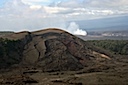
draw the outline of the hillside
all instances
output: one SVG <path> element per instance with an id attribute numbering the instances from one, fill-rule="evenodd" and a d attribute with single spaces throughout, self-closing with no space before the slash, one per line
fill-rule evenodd
<path id="1" fill-rule="evenodd" d="M 112 52 L 109 47 L 111 47 L 115 48 L 121 45 L 125 46 L 126 48 L 128 47 L 124 45 L 128 43 L 127 42 L 111 41 L 108 40 L 104 41 L 85 41 L 65 31 L 59 29 L 53 28 L 48 28 L 50 29 L 41 30 L 33 32 L 23 31 L 24 32 L 14 33 L 9 35 L 3 36 L 0 39 L 0 85 L 43 85 L 77 85 L 93 85 L 97 84 L 104 85 L 122 85 L 120 84 L 127 85 L 128 83 L 128 68 L 128 57 L 124 55 L 120 55 L 115 51 Z M 108 50 L 107 49 L 103 47 L 107 45 Z M 108 46 L 110 44 L 112 44 L 112 46 Z"/>
<path id="2" fill-rule="evenodd" d="M 79 70 L 85 68 L 83 67 L 87 67 L 95 65 L 96 59 L 99 58 L 103 59 L 103 60 L 107 61 L 111 59 L 109 55 L 104 51 L 100 50 L 99 52 L 98 48 L 96 48 L 94 50 L 94 46 L 92 46 L 87 42 L 86 42 L 75 36 L 65 31 L 59 29 L 51 28 L 52 29 L 47 29 L 33 32 L 29 32 L 25 31 L 24 32 L 14 33 L 8 36 L 4 36 L 3 38 L 4 38 L 1 44 L 1 52 L 5 52 L 4 53 L 1 58 L 2 62 L 1 67 L 5 66 L 6 67 L 14 64 L 18 64 L 23 65 L 30 66 L 30 65 L 42 68 L 43 71 L 58 71 L 75 70 Z M 6 48 L 2 48 L 4 44 Z M 6 43 L 2 44 L 2 43 L 4 41 Z M 97 55 L 98 57 L 95 56 Z"/>
<path id="3" fill-rule="evenodd" d="M 91 41 L 87 41 L 98 47 L 111 51 L 111 53 L 123 55 L 128 55 L 128 40 L 89 40 Z"/>
<path id="4" fill-rule="evenodd" d="M 11 34 L 15 33 L 14 32 L 10 31 L 0 31 L 0 37 Z"/>

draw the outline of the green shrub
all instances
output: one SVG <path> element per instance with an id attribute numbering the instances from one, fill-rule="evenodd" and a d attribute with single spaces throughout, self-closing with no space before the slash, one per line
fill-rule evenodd
<path id="1" fill-rule="evenodd" d="M 93 44 L 95 46 L 97 46 L 110 51 L 116 53 L 114 54 L 128 55 L 128 40 L 94 40 L 90 41 L 87 41 Z"/>

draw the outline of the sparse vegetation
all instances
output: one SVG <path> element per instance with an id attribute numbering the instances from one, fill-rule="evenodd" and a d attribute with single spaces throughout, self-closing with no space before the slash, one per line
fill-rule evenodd
<path id="1" fill-rule="evenodd" d="M 11 40 L 0 38 L 0 67 L 7 67 L 13 64 L 17 64 L 16 63 L 20 62 L 21 59 L 19 55 L 21 54 L 20 51 L 21 53 L 20 44 L 20 40 Z"/>
<path id="2" fill-rule="evenodd" d="M 98 46 L 99 47 L 110 51 L 116 53 L 114 54 L 128 55 L 128 40 L 94 40 L 90 41 L 87 41 L 93 44 L 94 46 Z"/>
<path id="3" fill-rule="evenodd" d="M 128 83 L 128 56 L 127 58 L 128 52 L 128 41 L 126 40 L 122 41 L 116 40 L 97 40 L 87 41 L 81 40 L 81 39 L 60 30 L 59 31 L 53 30 L 42 30 L 44 31 L 39 31 L 35 33 L 26 32 L 26 33 L 23 32 L 14 34 L 7 37 L 9 39 L 6 39 L 0 38 L 0 85 L 7 85 L 11 84 L 16 85 L 27 85 L 25 84 L 34 85 L 62 85 L 60 84 L 67 85 L 96 85 L 94 84 L 101 85 L 127 85 Z M 10 39 L 15 39 L 13 40 L 8 40 Z M 15 40 L 18 39 L 20 40 Z"/>
<path id="4" fill-rule="evenodd" d="M 15 32 L 9 31 L 0 31 L 0 36 L 4 36 L 7 35 L 14 33 Z"/>

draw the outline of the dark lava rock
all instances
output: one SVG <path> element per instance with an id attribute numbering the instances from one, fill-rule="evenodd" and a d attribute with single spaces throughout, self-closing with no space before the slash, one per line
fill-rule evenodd
<path id="1" fill-rule="evenodd" d="M 20 46 L 19 43 L 14 46 L 19 46 L 19 49 L 16 49 L 18 50 L 13 53 L 16 54 L 12 57 L 15 57 L 20 58 L 18 62 L 18 63 L 28 66 L 34 66 L 41 67 L 43 71 L 52 71 L 50 72 L 57 71 L 75 70 L 79 70 L 85 67 L 93 64 L 93 60 L 92 59 L 94 58 L 93 51 L 89 48 L 87 43 L 79 38 L 65 31 L 58 29 L 51 28 L 51 29 L 42 30 L 34 32 L 25 32 L 15 33 L 5 37 L 3 38 L 6 38 L 10 40 L 20 40 Z M 13 62 L 17 59 L 11 58 L 14 60 Z"/>

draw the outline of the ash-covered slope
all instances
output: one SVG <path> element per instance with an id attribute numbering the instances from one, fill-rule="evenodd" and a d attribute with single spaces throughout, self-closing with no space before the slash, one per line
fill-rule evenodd
<path id="1" fill-rule="evenodd" d="M 103 54 L 99 53 L 96 52 L 89 48 L 92 46 L 88 46 L 89 44 L 75 36 L 65 31 L 58 29 L 51 28 L 51 29 L 42 30 L 33 32 L 23 32 L 12 34 L 8 36 L 4 37 L 12 40 L 19 40 L 21 41 L 20 44 L 21 45 L 19 49 L 20 53 L 21 53 L 19 58 L 22 58 L 20 62 L 19 60 L 19 63 L 24 64 L 30 66 L 30 65 L 40 67 L 44 70 L 42 71 L 52 71 L 77 70 L 84 68 L 86 66 L 90 66 L 96 63 L 93 61 L 95 60 L 97 55 L 106 59 L 111 59 L 105 56 L 104 58 Z M 18 52 L 15 54 L 19 54 Z"/>

